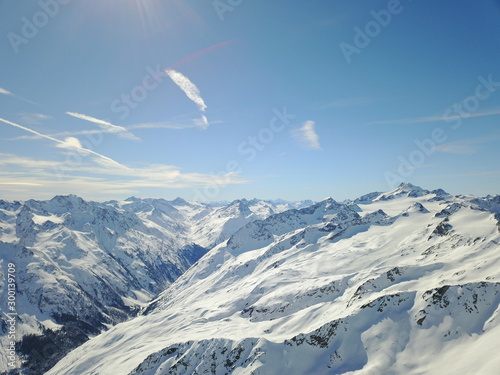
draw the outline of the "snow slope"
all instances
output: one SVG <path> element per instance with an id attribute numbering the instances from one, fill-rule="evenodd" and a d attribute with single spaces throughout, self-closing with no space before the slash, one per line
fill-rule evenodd
<path id="1" fill-rule="evenodd" d="M 391 192 L 363 197 L 354 203 L 340 204 L 331 198 L 303 209 L 294 209 L 250 222 L 209 252 L 165 290 L 140 316 L 118 325 L 88 341 L 61 360 L 48 374 L 267 374 L 496 374 L 500 365 L 498 354 L 500 285 L 499 250 L 500 239 L 499 196 L 482 198 L 458 196 L 453 197 L 440 190 L 428 191 L 406 183 Z"/>
<path id="2" fill-rule="evenodd" d="M 37 374 L 44 369 L 48 369 L 68 351 L 117 323 L 134 317 L 143 306 L 182 274 L 210 248 L 253 220 L 262 219 L 281 210 L 275 205 L 258 200 L 234 202 L 221 208 L 179 199 L 174 200 L 130 198 L 126 200 L 101 203 L 85 201 L 77 196 L 57 196 L 48 201 L 0 202 L 0 282 L 2 286 L 0 311 L 7 312 L 7 289 L 3 286 L 8 263 L 17 264 L 17 347 L 27 373 Z M 1 345 L 7 345 L 7 318 L 1 313 Z M 0 372 L 7 369 L 6 356 L 0 356 Z"/>

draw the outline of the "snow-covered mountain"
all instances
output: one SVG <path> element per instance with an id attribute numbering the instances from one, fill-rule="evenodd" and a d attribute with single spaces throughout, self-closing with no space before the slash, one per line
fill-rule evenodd
<path id="1" fill-rule="evenodd" d="M 428 191 L 409 184 L 403 184 L 392 192 L 366 195 L 350 203 L 339 203 L 330 198 L 305 208 L 292 209 L 247 223 L 207 253 L 154 300 L 139 316 L 115 326 L 88 341 L 70 353 L 49 371 L 48 375 L 115 374 L 266 374 L 497 374 L 500 367 L 500 358 L 497 353 L 500 340 L 500 195 L 481 198 L 466 196 L 452 196 L 441 190 Z"/>
<path id="2" fill-rule="evenodd" d="M 24 363 L 24 374 L 38 374 L 54 365 L 66 352 L 119 322 L 125 321 L 136 315 L 142 307 L 181 275 L 213 246 L 227 238 L 247 223 L 293 207 L 294 203 L 279 205 L 257 200 L 249 201 L 242 200 L 220 207 L 181 200 L 146 199 L 130 198 L 124 201 L 112 201 L 103 203 L 87 202 L 77 196 L 55 196 L 50 201 L 0 202 L 0 274 L 1 296 L 0 311 L 8 313 L 6 280 L 7 264 L 14 263 L 16 267 L 17 350 Z M 0 340 L 7 348 L 8 318 L 0 313 L 1 335 Z M 0 356 L 0 372 L 9 369 L 6 357 Z"/>
<path id="3" fill-rule="evenodd" d="M 210 248 L 222 242 L 227 239 L 240 228 L 247 224 L 256 220 L 264 219 L 274 214 L 288 210 L 292 208 L 303 206 L 302 202 L 292 203 L 294 202 L 277 201 L 277 202 L 254 199 L 251 200 L 241 199 L 219 207 L 204 216 L 197 221 L 197 225 L 193 227 L 192 236 L 193 241 L 203 246 Z"/>

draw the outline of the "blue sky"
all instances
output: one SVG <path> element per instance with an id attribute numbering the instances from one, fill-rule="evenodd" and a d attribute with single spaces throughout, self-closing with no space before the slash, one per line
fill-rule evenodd
<path id="1" fill-rule="evenodd" d="M 500 46 L 499 1 L 433 0 L 345 1 L 181 0 L 47 0 L 24 2 L 5 0 L 0 2 L 0 199 L 50 198 L 56 194 L 76 194 L 91 200 L 121 199 L 129 196 L 219 200 L 246 198 L 320 199 L 330 196 L 340 200 L 376 190 L 385 191 L 405 180 L 429 189 L 441 187 L 452 193 L 499 194 Z"/>

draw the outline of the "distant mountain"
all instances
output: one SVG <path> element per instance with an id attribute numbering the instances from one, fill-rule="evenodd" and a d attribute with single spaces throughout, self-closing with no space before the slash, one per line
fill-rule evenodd
<path id="1" fill-rule="evenodd" d="M 500 359 L 497 354 L 500 334 L 500 252 L 500 196 L 484 197 L 452 196 L 441 190 L 427 190 L 405 183 L 392 192 L 368 194 L 352 202 L 339 203 L 330 198 L 303 208 L 294 208 L 252 220 L 223 239 L 166 289 L 135 318 L 115 326 L 88 341 L 70 353 L 49 371 L 48 375 L 83 374 L 281 374 L 494 374 L 500 367 Z M 225 214 L 241 223 L 259 212 L 268 212 L 264 203 L 236 201 L 217 212 L 210 212 L 214 219 Z"/>
<path id="2" fill-rule="evenodd" d="M 413 198 L 425 196 L 430 194 L 434 194 L 434 199 L 438 198 L 439 200 L 449 196 L 449 194 L 442 189 L 438 189 L 430 191 L 414 185 L 410 183 L 401 183 L 396 189 L 387 193 L 380 194 L 375 200 L 389 200 L 393 199 L 397 197 L 413 197 Z"/>
<path id="3" fill-rule="evenodd" d="M 193 240 L 200 245 L 208 247 L 212 247 L 220 243 L 229 238 L 232 234 L 245 225 L 253 221 L 266 218 L 271 215 L 287 210 L 295 206 L 292 202 L 275 204 L 271 202 L 256 199 L 250 200 L 243 199 L 236 200 L 226 205 L 219 207 L 209 213 L 199 220 L 193 228 Z"/>
<path id="4" fill-rule="evenodd" d="M 194 202 L 188 202 L 180 198 L 174 200 L 129 198 L 123 201 L 88 202 L 74 195 L 55 197 L 49 201 L 0 202 L 0 284 L 2 288 L 0 311 L 7 312 L 7 290 L 5 286 L 7 264 L 15 263 L 17 271 L 17 329 L 18 351 L 24 364 L 23 374 L 38 374 L 49 368 L 70 350 L 110 327 L 137 315 L 141 308 L 180 276 L 212 247 L 228 238 L 236 231 L 251 221 L 265 218 L 288 207 L 257 200 L 251 201 L 242 200 L 220 207 Z M 8 319 L 2 313 L 0 319 L 2 344 L 7 345 Z M 5 355 L 0 357 L 0 372 L 8 369 Z"/>

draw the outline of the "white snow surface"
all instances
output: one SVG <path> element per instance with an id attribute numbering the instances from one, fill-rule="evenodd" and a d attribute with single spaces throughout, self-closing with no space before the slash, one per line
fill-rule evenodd
<path id="1" fill-rule="evenodd" d="M 119 324 L 90 340 L 70 353 L 49 371 L 48 375 L 115 374 L 159 375 L 164 374 L 296 374 L 498 374 L 500 334 L 500 246 L 500 196 L 480 198 L 460 196 L 453 197 L 440 190 L 431 192 L 405 183 L 393 192 L 368 195 L 353 203 L 341 204 L 329 199 L 302 209 L 294 209 L 272 215 L 262 220 L 253 220 L 218 244 L 156 298 L 140 316 Z"/>
<path id="2" fill-rule="evenodd" d="M 6 280 L 7 265 L 12 262 L 16 265 L 17 289 L 16 311 L 18 315 L 16 334 L 18 343 L 28 334 L 42 335 L 46 329 L 59 331 L 69 319 L 79 321 L 78 329 L 91 336 L 133 316 L 186 270 L 210 248 L 228 238 L 236 231 L 249 222 L 260 219 L 295 206 L 291 203 L 278 205 L 258 200 L 242 200 L 220 207 L 178 199 L 174 200 L 130 198 L 124 201 L 88 202 L 74 195 L 56 197 L 47 201 L 6 202 L 0 199 L 0 284 L 2 288 L 0 295 L 0 323 L 6 328 L 6 318 L 2 312 L 8 312 Z M 7 369 L 6 356 L 0 356 L 0 372 Z M 5 329 L 0 334 L 0 342 L 6 346 L 8 342 Z"/>

